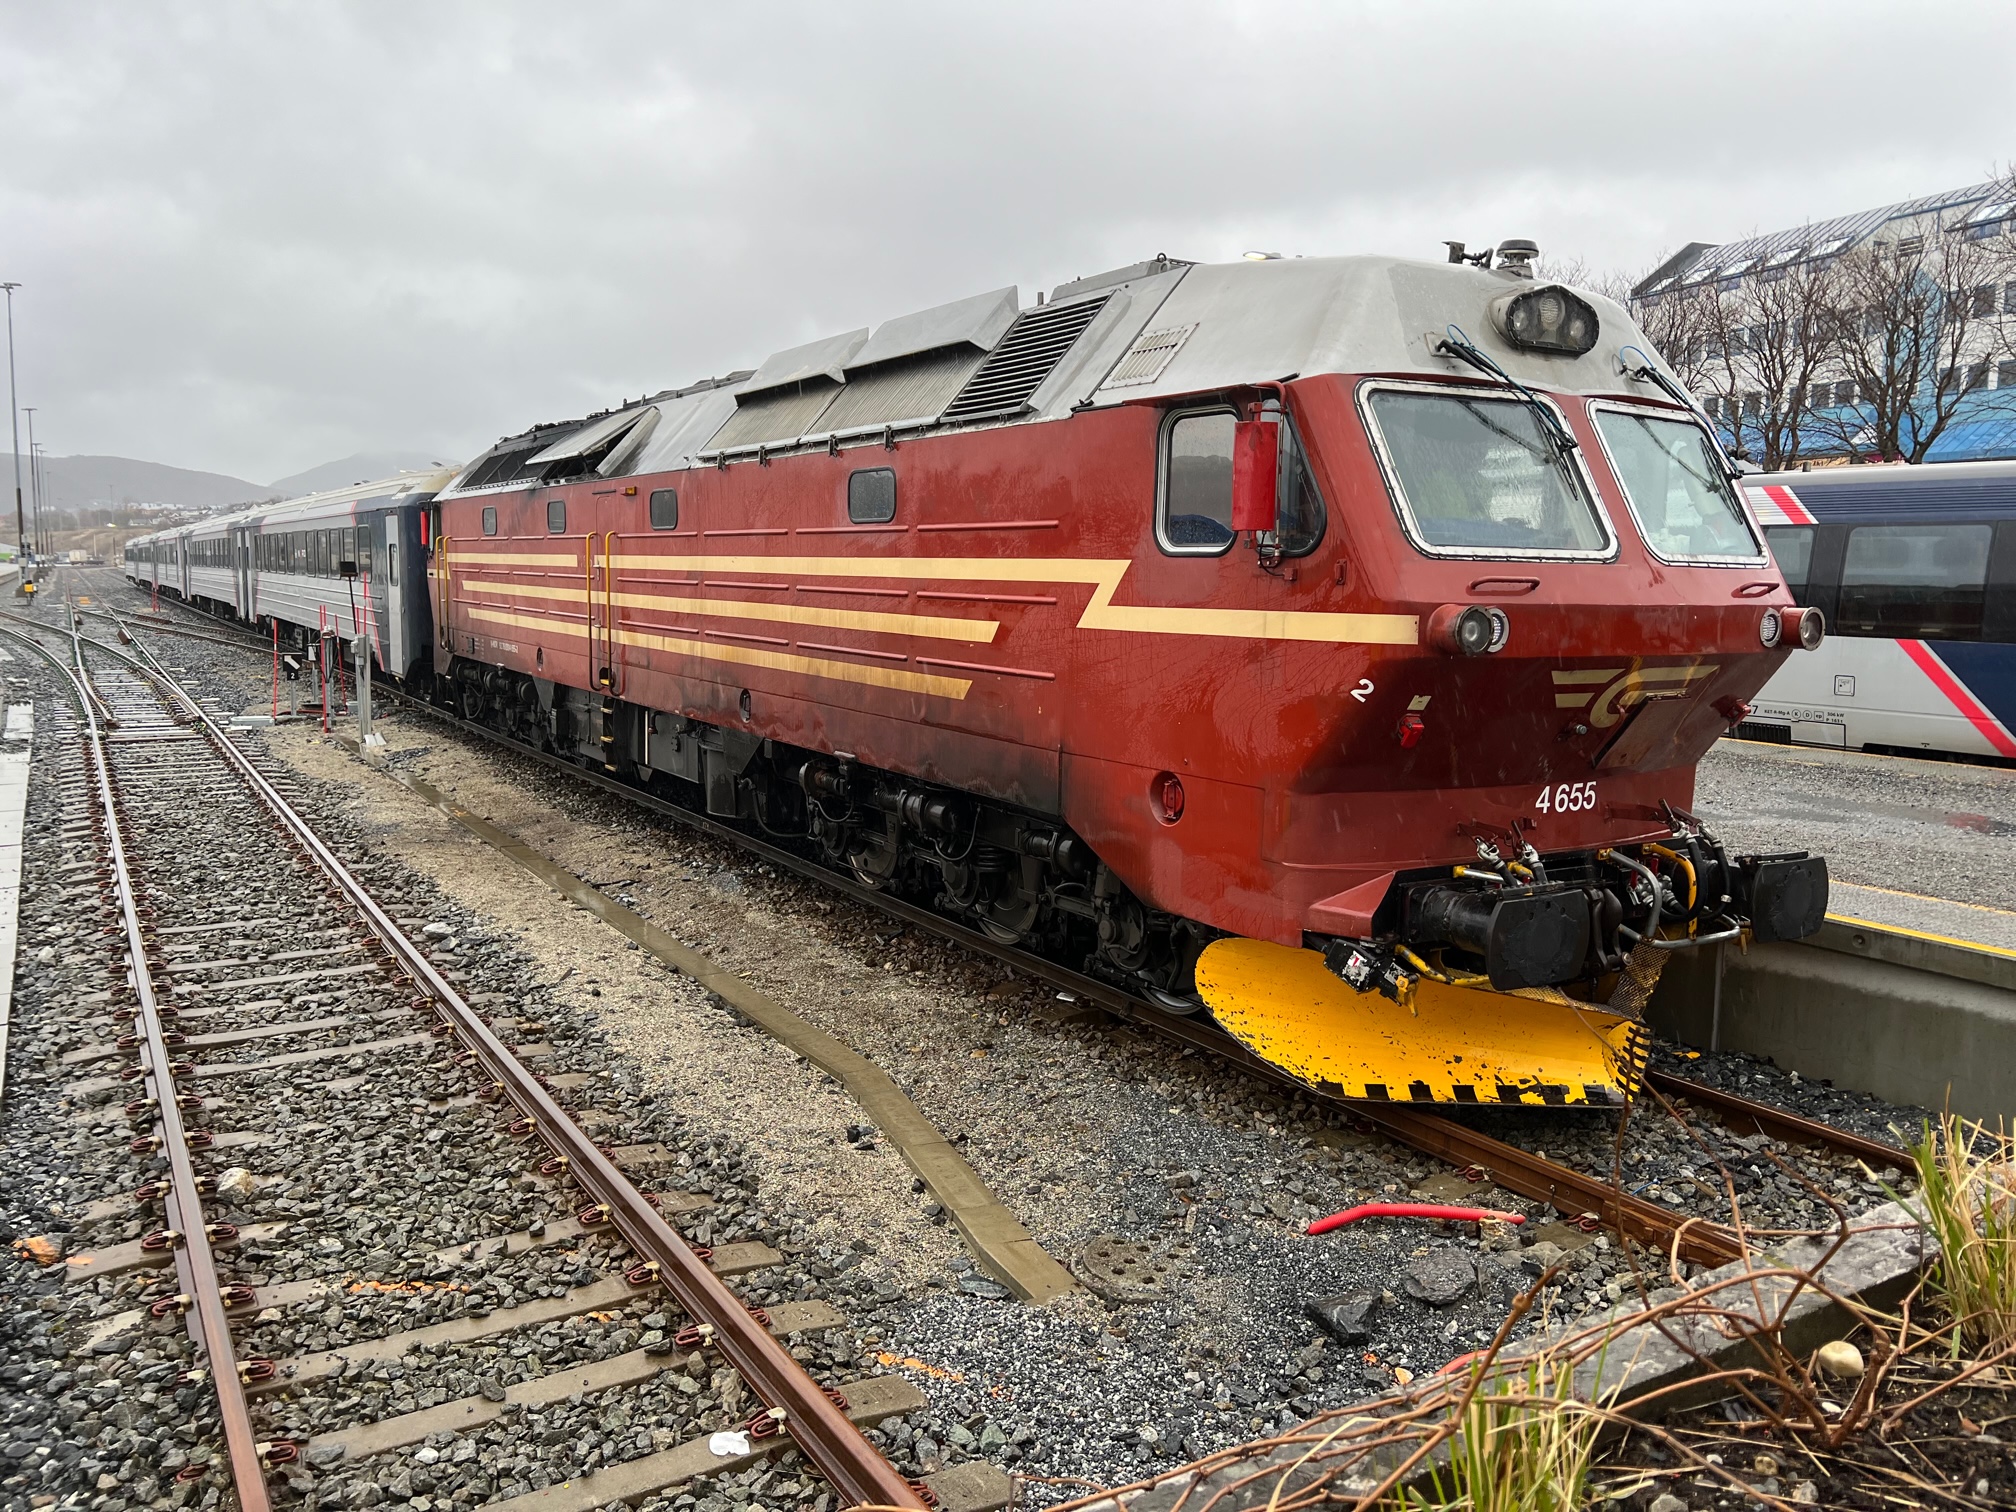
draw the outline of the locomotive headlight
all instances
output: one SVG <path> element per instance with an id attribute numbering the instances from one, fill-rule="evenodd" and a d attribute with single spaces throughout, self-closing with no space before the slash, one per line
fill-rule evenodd
<path id="1" fill-rule="evenodd" d="M 1444 605 L 1429 617 L 1427 638 L 1430 644 L 1449 654 L 1472 656 L 1494 653 L 1503 649 L 1509 639 L 1509 620 L 1503 610 L 1488 606 Z"/>
<path id="2" fill-rule="evenodd" d="M 1817 650 L 1825 638 L 1824 616 L 1819 609 L 1809 607 L 1801 612 L 1798 622 L 1798 637 L 1801 648 L 1808 651 Z"/>
<path id="3" fill-rule="evenodd" d="M 1763 611 L 1759 626 L 1760 642 L 1766 648 L 1773 648 L 1779 644 L 1783 631 L 1783 618 L 1776 608 L 1768 608 Z"/>
<path id="4" fill-rule="evenodd" d="M 1560 284 L 1549 284 L 1499 299 L 1492 306 L 1493 319 L 1505 337 L 1512 345 L 1528 350 L 1580 356 L 1594 348 L 1601 326 L 1593 306 Z"/>

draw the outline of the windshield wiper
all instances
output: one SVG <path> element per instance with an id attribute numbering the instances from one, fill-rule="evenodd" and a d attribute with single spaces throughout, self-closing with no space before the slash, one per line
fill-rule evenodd
<path id="1" fill-rule="evenodd" d="M 1739 483 L 1743 475 L 1728 458 L 1715 427 L 1684 390 L 1670 378 L 1658 370 L 1642 350 L 1633 345 L 1623 348 L 1619 355 L 1621 372 L 1628 378 L 1652 383 L 1671 399 L 1689 412 L 1710 436 L 1719 465 L 1729 483 Z M 1625 364 L 1625 353 L 1636 352 L 1642 360 L 1640 366 L 1633 368 Z"/>
<path id="2" fill-rule="evenodd" d="M 1634 414 L 1627 417 L 1634 423 L 1638 424 L 1648 440 L 1659 453 L 1712 493 L 1717 485 L 1714 479 L 1694 468 L 1686 458 L 1664 446 L 1651 428 L 1652 422 L 1642 415 Z"/>
<path id="3" fill-rule="evenodd" d="M 1516 445 L 1544 467 L 1554 461 L 1551 451 L 1499 424 L 1486 415 L 1479 403 L 1469 399 L 1459 398 L 1458 403 L 1477 420 L 1479 424 Z"/>
<path id="4" fill-rule="evenodd" d="M 1436 352 L 1453 357 L 1497 380 L 1514 391 L 1535 415 L 1543 432 L 1561 460 L 1566 461 L 1578 448 L 1578 444 L 1551 407 L 1529 388 L 1508 373 L 1488 355 L 1474 345 L 1460 328 L 1452 323 L 1446 329 L 1445 339 L 1437 345 Z"/>

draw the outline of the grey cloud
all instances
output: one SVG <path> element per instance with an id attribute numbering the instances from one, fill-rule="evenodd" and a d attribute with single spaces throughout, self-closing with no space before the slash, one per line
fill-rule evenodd
<path id="1" fill-rule="evenodd" d="M 266 479 L 350 452 L 407 447 L 466 455 L 504 431 L 757 360 L 775 348 L 1013 281 L 1024 290 L 1154 253 L 1221 259 L 1248 249 L 1436 255 L 1441 237 L 1525 235 L 1595 266 L 1642 266 L 1663 250 L 1977 180 L 2004 154 L 2002 99 L 1955 86 L 1956 55 L 1982 79 L 2007 71 L 2016 17 L 2005 5 L 1954 5 L 1907 24 L 1885 6 L 1348 5 L 575 7 L 435 4 L 8 6 L 0 39 L 0 276 L 20 279 L 22 387 L 54 452 L 118 453 Z"/>

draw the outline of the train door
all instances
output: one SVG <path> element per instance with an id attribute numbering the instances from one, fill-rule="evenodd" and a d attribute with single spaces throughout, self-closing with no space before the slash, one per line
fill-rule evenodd
<path id="1" fill-rule="evenodd" d="M 365 556 L 364 570 L 368 573 L 367 595 L 370 605 L 370 631 L 381 666 L 388 674 L 397 674 L 404 669 L 389 577 L 392 548 L 390 533 L 394 517 L 390 513 L 379 512 L 360 523 L 360 550 Z"/>
<path id="2" fill-rule="evenodd" d="M 428 558 L 425 543 L 429 538 L 430 507 L 424 504 L 395 511 L 388 521 L 388 578 L 407 671 L 411 669 L 427 655 L 432 641 L 433 621 Z"/>
<path id="3" fill-rule="evenodd" d="M 240 618 L 247 620 L 255 619 L 253 588 L 253 565 L 251 535 L 249 529 L 241 527 L 233 531 L 236 566 L 236 606 Z"/>

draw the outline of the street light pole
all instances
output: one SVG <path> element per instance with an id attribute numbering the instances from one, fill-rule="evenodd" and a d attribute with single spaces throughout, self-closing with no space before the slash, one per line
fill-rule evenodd
<path id="1" fill-rule="evenodd" d="M 46 444 L 31 444 L 31 480 L 35 517 L 35 530 L 39 541 L 38 550 L 46 552 L 47 544 L 47 534 L 40 516 L 41 497 L 46 485 Z"/>
<path id="2" fill-rule="evenodd" d="M 21 480 L 21 460 L 19 448 L 19 419 L 15 389 L 15 371 L 12 311 L 12 292 L 22 285 L 15 281 L 0 282 L 6 294 L 7 308 L 8 354 L 13 464 L 17 511 L 17 535 L 19 539 L 19 553 L 22 558 L 21 570 L 25 572 L 27 549 L 25 513 Z"/>
<path id="3" fill-rule="evenodd" d="M 39 501 L 39 483 L 37 475 L 33 416 L 37 407 L 22 407 L 28 418 L 29 456 L 29 488 L 33 506 L 32 513 L 33 527 L 31 537 L 37 557 L 44 554 L 44 544 L 41 539 Z"/>

